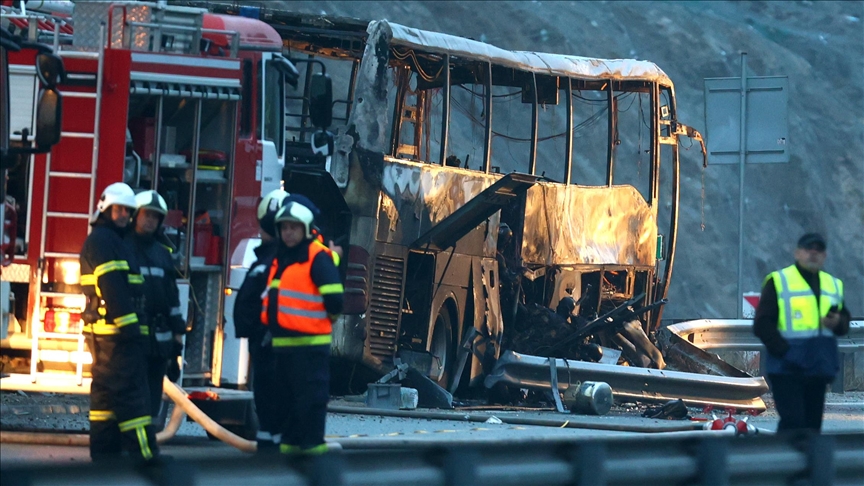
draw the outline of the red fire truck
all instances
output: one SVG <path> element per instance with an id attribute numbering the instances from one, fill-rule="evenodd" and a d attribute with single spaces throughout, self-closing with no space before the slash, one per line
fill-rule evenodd
<path id="1" fill-rule="evenodd" d="M 58 86 L 65 99 L 60 142 L 48 153 L 16 165 L 9 172 L 9 195 L 16 211 L 8 217 L 14 255 L 2 266 L 4 323 L 9 334 L 2 339 L 2 365 L 9 376 L 0 381 L 3 389 L 87 392 L 90 357 L 80 331 L 83 297 L 80 293 L 78 254 L 89 229 L 88 219 L 103 188 L 121 180 L 137 190 L 156 189 L 170 207 L 164 223 L 166 236 L 173 246 L 182 303 L 188 302 L 183 385 L 244 386 L 247 372 L 246 347 L 223 316 L 230 314 L 232 288 L 242 281 L 242 264 L 257 243 L 256 207 L 261 195 L 280 187 L 283 164 L 285 83 L 296 84 L 297 70 L 281 54 L 282 40 L 273 28 L 254 18 L 208 14 L 204 9 L 167 6 L 162 2 L 75 2 L 72 12 L 48 14 L 16 10 L 4 0 L 3 20 L 12 30 L 52 44 L 67 67 L 67 78 Z M 36 86 L 32 50 L 10 53 L 12 133 L 27 127 L 32 132 Z"/>

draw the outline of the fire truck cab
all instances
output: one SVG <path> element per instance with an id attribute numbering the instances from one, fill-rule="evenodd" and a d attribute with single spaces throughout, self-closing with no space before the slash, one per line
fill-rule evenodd
<path id="1" fill-rule="evenodd" d="M 137 190 L 155 189 L 164 197 L 170 210 L 163 223 L 167 246 L 172 249 L 187 327 L 182 385 L 244 387 L 248 371 L 245 343 L 235 338 L 231 321 L 232 290 L 242 282 L 244 261 L 259 242 L 256 208 L 261 195 L 280 187 L 285 145 L 284 106 L 286 83 L 297 85 L 297 69 L 281 55 L 282 40 L 273 28 L 257 19 L 209 14 L 203 9 L 130 1 L 108 2 L 77 1 L 70 13 L 35 13 L 3 6 L 3 23 L 34 38 L 50 42 L 67 67 L 66 81 L 58 86 L 66 100 L 60 141 L 50 152 L 16 165 L 9 172 L 9 192 L 17 209 L 14 257 L 2 268 L 4 324 L 9 333 L 1 342 L 3 369 L 13 375 L 2 380 L 2 388 L 88 393 L 88 367 L 91 359 L 81 333 L 84 298 L 80 293 L 78 253 L 89 231 L 89 218 L 104 187 L 120 180 Z M 32 52 L 10 53 L 11 128 L 32 127 L 37 86 Z"/>

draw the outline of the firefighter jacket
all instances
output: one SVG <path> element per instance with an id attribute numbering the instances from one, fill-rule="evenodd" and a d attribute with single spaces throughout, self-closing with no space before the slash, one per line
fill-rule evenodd
<path id="1" fill-rule="evenodd" d="M 102 213 L 92 225 L 93 229 L 84 242 L 80 256 L 80 266 L 82 290 L 88 301 L 82 317 L 85 323 L 84 331 L 99 335 L 141 336 L 138 314 L 142 314 L 141 301 L 143 279 L 131 248 L 122 238 L 125 229 L 118 228 Z"/>
<path id="2" fill-rule="evenodd" d="M 257 259 L 252 265 L 246 275 L 236 295 L 233 310 L 233 319 L 235 330 L 235 338 L 249 338 L 258 343 L 264 335 L 264 329 L 261 318 L 262 295 L 267 287 L 271 264 L 275 260 L 278 244 L 276 240 L 261 243 L 254 251 Z"/>
<path id="3" fill-rule="evenodd" d="M 793 265 L 767 275 L 754 319 L 754 332 L 764 343 L 768 352 L 766 374 L 793 374 L 834 378 L 840 365 L 836 336 L 846 334 L 849 328 L 850 314 L 845 305 L 842 281 L 825 272 L 810 272 L 797 265 Z M 821 318 L 826 316 L 832 307 L 840 314 L 840 324 L 832 331 L 821 326 Z"/>
<path id="4" fill-rule="evenodd" d="M 139 235 L 134 230 L 130 230 L 125 238 L 134 252 L 143 278 L 143 304 L 147 319 L 147 324 L 151 338 L 151 342 L 164 343 L 159 346 L 164 347 L 166 352 L 173 346 L 173 335 L 181 335 L 185 333 L 186 325 L 182 318 L 176 272 L 169 250 L 157 241 L 153 235 Z"/>
<path id="5" fill-rule="evenodd" d="M 329 344 L 331 339 L 332 323 L 341 311 L 343 304 L 343 286 L 329 249 L 308 240 L 293 248 L 288 248 L 280 244 L 276 257 L 270 267 L 267 286 L 261 309 L 261 320 L 273 334 L 273 347 L 282 347 Z"/>

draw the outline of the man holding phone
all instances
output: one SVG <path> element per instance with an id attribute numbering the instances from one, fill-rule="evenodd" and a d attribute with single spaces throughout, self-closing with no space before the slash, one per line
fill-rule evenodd
<path id="1" fill-rule="evenodd" d="M 807 233 L 799 239 L 795 253 L 795 264 L 771 273 L 765 278 L 754 320 L 754 333 L 764 344 L 768 354 L 765 373 L 769 382 L 780 419 L 778 433 L 802 430 L 820 432 L 827 385 L 833 381 L 841 364 L 836 337 L 848 334 L 850 313 L 845 306 L 842 281 L 821 270 L 826 258 L 826 241 L 819 233 Z"/>

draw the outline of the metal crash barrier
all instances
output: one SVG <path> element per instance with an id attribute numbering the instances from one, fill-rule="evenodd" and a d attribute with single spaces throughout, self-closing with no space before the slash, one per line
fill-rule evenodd
<path id="1" fill-rule="evenodd" d="M 291 462 L 275 455 L 201 461 L 170 461 L 159 467 L 140 468 L 111 464 L 47 467 L 43 465 L 3 470 L 3 483 L 37 485 L 46 484 L 104 485 L 159 484 L 205 485 L 209 484 L 352 485 L 505 485 L 588 485 L 595 486 L 629 484 L 651 485 L 684 484 L 724 485 L 787 484 L 838 485 L 864 484 L 864 433 L 793 438 L 780 436 L 735 437 L 724 435 L 650 435 L 633 439 L 590 439 L 558 444 L 540 441 L 518 441 L 500 445 L 443 447 L 432 444 L 415 448 L 401 447 L 389 450 L 342 451 Z"/>
<path id="2" fill-rule="evenodd" d="M 723 376 L 699 373 L 631 367 L 561 359 L 553 360 L 558 392 L 564 392 L 569 386 L 588 381 L 605 382 L 611 386 L 616 399 L 663 401 L 680 398 L 690 405 L 711 405 L 721 407 L 732 407 L 742 410 L 765 410 L 765 406 L 760 397 L 769 390 L 763 377 L 752 377 L 726 364 L 714 357 L 713 368 L 725 365 L 727 373 Z M 485 386 L 490 388 L 499 383 L 517 387 L 551 389 L 549 359 L 506 351 L 501 356 L 490 374 L 486 377 Z"/>
<path id="3" fill-rule="evenodd" d="M 759 351 L 763 349 L 763 345 L 753 333 L 753 319 L 700 319 L 681 322 L 670 325 L 664 328 L 702 349 L 746 351 Z M 845 336 L 837 337 L 839 352 L 844 353 L 850 353 L 864 351 L 864 321 L 851 321 L 849 333 Z"/>
<path id="4" fill-rule="evenodd" d="M 759 373 L 764 367 L 763 345 L 752 331 L 752 319 L 700 319 L 679 322 L 669 325 L 662 329 L 658 335 L 667 352 L 675 348 L 684 353 L 693 354 L 708 354 L 705 352 L 760 352 Z M 864 376 L 860 371 L 860 365 L 856 368 L 855 361 L 861 359 L 864 352 L 864 320 L 852 320 L 848 335 L 837 337 L 838 348 L 843 362 L 834 381 L 832 391 L 842 393 L 846 389 L 860 389 Z M 702 353 L 692 353 L 697 347 Z"/>

